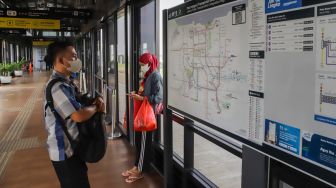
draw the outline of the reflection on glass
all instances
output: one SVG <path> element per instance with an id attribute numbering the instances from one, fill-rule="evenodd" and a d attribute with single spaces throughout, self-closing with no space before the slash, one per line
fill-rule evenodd
<path id="1" fill-rule="evenodd" d="M 96 35 L 97 33 L 97 47 L 96 56 L 97 60 L 95 64 L 96 66 L 96 71 L 95 73 L 97 77 L 95 78 L 96 82 L 96 90 L 101 94 L 103 94 L 103 81 L 104 77 L 103 72 L 103 52 L 102 47 L 103 49 L 103 40 L 104 42 L 103 35 L 103 29 L 98 29 Z"/>
<path id="2" fill-rule="evenodd" d="M 242 160 L 238 157 L 205 139 L 199 135 L 195 134 L 194 147 L 194 168 L 196 169 L 204 175 L 215 184 L 219 187 L 228 188 L 241 188 L 241 176 Z"/>
<path id="3" fill-rule="evenodd" d="M 87 52 L 85 53 L 86 57 L 85 61 L 87 68 L 87 77 L 88 91 L 92 91 L 93 88 L 92 83 L 92 51 L 91 46 L 92 48 L 91 39 L 91 35 L 92 34 L 88 33 L 85 38 L 85 49 L 83 49 Z"/>
<path id="4" fill-rule="evenodd" d="M 162 14 L 159 14 L 159 24 L 160 28 L 159 32 L 160 44 L 159 50 L 160 49 L 158 56 L 158 60 L 160 61 L 160 65 L 159 69 L 162 76 L 163 76 L 163 69 L 160 67 L 163 67 L 163 35 L 162 25 L 163 23 L 162 18 Z M 184 0 L 159 0 L 160 11 L 161 13 L 164 9 L 168 9 L 177 5 L 184 3 Z M 160 143 L 163 145 L 164 145 L 163 138 L 164 137 L 162 135 L 161 137 Z M 183 133 L 182 135 L 178 133 L 180 135 L 176 136 L 180 139 L 183 139 Z M 161 134 L 163 135 L 164 134 L 164 129 L 162 128 L 161 131 Z M 163 121 L 161 121 L 161 128 L 162 126 L 163 128 Z M 179 157 L 183 157 L 183 155 L 178 154 L 181 156 Z M 183 144 L 182 147 L 180 146 L 178 147 L 182 148 L 183 148 Z M 173 129 L 173 130 L 175 134 L 175 129 Z M 175 138 L 174 140 L 174 146 L 175 144 Z M 175 150 L 174 150 L 175 152 L 177 151 Z"/>
<path id="5" fill-rule="evenodd" d="M 115 34 L 115 19 L 113 19 L 108 22 L 108 54 L 108 63 L 107 67 L 108 75 L 108 85 L 113 87 L 114 89 L 115 87 L 115 47 L 116 43 Z"/>
<path id="6" fill-rule="evenodd" d="M 96 75 L 99 75 L 100 77 L 101 73 L 101 42 L 102 38 L 101 40 L 100 30 L 98 30 L 97 33 L 97 49 L 96 54 L 97 62 L 95 63 L 96 65 Z"/>
<path id="7" fill-rule="evenodd" d="M 116 61 L 115 54 L 116 45 L 115 30 L 115 21 L 114 16 L 112 19 L 108 21 L 107 26 L 107 38 L 108 42 L 107 49 L 108 55 L 107 53 L 108 61 L 107 65 L 108 81 L 108 85 L 110 88 L 109 92 L 107 96 L 108 103 L 107 114 L 112 114 L 112 109 L 114 104 L 112 104 L 112 90 L 110 89 L 114 89 L 116 88 L 115 83 L 115 59 Z M 111 115 L 110 120 L 112 120 L 112 116 Z"/>
<path id="8" fill-rule="evenodd" d="M 184 157 L 184 127 L 175 122 L 173 122 L 173 152 L 177 154 L 177 155 L 183 159 Z"/>
<path id="9" fill-rule="evenodd" d="M 118 92 L 119 102 L 118 100 L 119 108 L 119 121 L 121 124 L 123 123 L 124 115 L 126 111 L 126 74 L 125 69 L 126 65 L 125 58 L 126 53 L 125 44 L 125 36 L 126 38 L 125 31 L 125 13 L 124 9 L 120 11 L 119 10 L 117 17 L 117 53 L 118 73 Z"/>
<path id="10" fill-rule="evenodd" d="M 128 6 L 127 9 L 127 17 L 128 29 L 127 33 L 128 31 L 128 37 L 127 35 L 128 41 L 128 52 L 131 52 L 132 51 L 131 47 L 132 49 L 131 42 L 131 28 L 130 30 L 132 21 L 131 18 L 131 13 L 132 11 L 131 6 Z M 128 66 L 128 78 L 131 78 L 131 72 L 132 74 L 131 67 L 131 66 Z M 128 53 L 128 58 L 130 61 L 131 57 L 131 53 Z M 131 89 L 131 85 L 129 80 L 129 85 L 127 86 L 129 86 L 128 90 L 130 91 Z"/>
<path id="11" fill-rule="evenodd" d="M 178 5 L 184 3 L 184 0 L 168 0 L 170 1 L 164 0 L 160 0 L 159 7 L 160 5 L 160 11 L 161 13 L 164 9 L 168 9 Z M 160 49 L 159 53 L 158 58 L 161 64 L 160 63 L 161 67 L 163 63 L 163 30 L 162 26 L 163 24 L 162 14 L 159 14 L 160 24 L 159 22 L 160 30 L 159 34 L 160 38 Z M 161 68 L 160 70 L 162 75 L 163 75 L 163 72 Z"/>
<path id="12" fill-rule="evenodd" d="M 155 4 L 153 0 L 152 2 L 142 7 L 140 11 L 140 38 L 140 42 L 141 46 L 139 46 L 139 50 L 140 54 L 147 53 L 145 52 L 155 53 Z"/>

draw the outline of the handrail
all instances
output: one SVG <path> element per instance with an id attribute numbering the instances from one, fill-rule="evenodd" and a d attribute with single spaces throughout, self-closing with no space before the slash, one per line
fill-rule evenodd
<path id="1" fill-rule="evenodd" d="M 105 79 L 102 77 L 96 74 L 94 74 L 95 78 L 99 79 L 100 80 L 104 82 L 102 83 L 107 83 Z"/>
<path id="2" fill-rule="evenodd" d="M 220 147 L 241 158 L 242 156 L 242 150 L 241 146 L 239 146 L 231 141 L 212 132 L 205 129 L 199 126 L 194 124 L 192 125 L 186 125 L 185 123 L 185 119 L 177 113 L 173 112 L 172 117 L 173 122 L 179 123 L 178 124 L 179 126 L 183 126 L 183 127 L 187 126 L 192 129 L 193 132 L 202 137 L 206 139 L 212 143 Z"/>

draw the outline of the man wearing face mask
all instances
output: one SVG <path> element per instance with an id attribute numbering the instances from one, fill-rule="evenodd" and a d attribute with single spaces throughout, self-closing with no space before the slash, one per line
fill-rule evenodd
<path id="1" fill-rule="evenodd" d="M 48 46 L 47 55 L 45 58 L 46 62 L 53 65 L 54 69 L 49 82 L 57 78 L 62 78 L 65 82 L 57 82 L 51 89 L 51 93 L 55 110 L 59 116 L 57 116 L 52 112 L 45 98 L 45 126 L 48 134 L 47 145 L 50 159 L 60 182 L 62 188 L 90 188 L 87 172 L 87 168 L 86 163 L 79 158 L 73 150 L 67 137 L 62 128 L 62 121 L 74 141 L 78 138 L 78 129 L 77 124 L 88 120 L 97 112 L 104 112 L 104 104 L 102 98 L 97 98 L 92 105 L 83 108 L 76 97 L 78 94 L 75 90 L 74 86 L 71 82 L 70 77 L 72 73 L 76 73 L 80 71 L 82 64 L 77 55 L 72 43 L 68 42 L 55 42 Z"/>

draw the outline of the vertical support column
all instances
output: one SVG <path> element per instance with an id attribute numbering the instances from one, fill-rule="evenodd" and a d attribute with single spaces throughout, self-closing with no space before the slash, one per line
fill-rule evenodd
<path id="1" fill-rule="evenodd" d="M 128 33 L 128 29 L 130 29 L 128 26 L 128 22 L 131 20 L 128 20 L 128 14 L 129 12 L 127 4 L 124 9 L 125 9 L 125 26 L 124 24 L 125 30 L 125 49 L 126 53 L 125 55 L 125 59 L 126 67 L 125 65 L 126 79 L 126 93 L 128 93 L 130 92 L 129 88 L 131 78 L 130 80 L 129 76 L 131 75 L 129 71 L 130 62 L 129 57 L 129 53 L 131 53 L 129 50 L 129 45 L 128 41 L 131 40 L 127 37 L 129 37 Z M 130 101 L 127 97 L 126 104 L 126 116 L 127 118 L 126 119 L 128 127 L 128 139 L 130 144 L 131 142 L 131 145 L 134 145 L 134 136 L 133 121 L 132 122 L 129 120 L 133 120 L 133 107 L 133 103 L 130 103 Z"/>
<path id="2" fill-rule="evenodd" d="M 173 138 L 172 127 L 172 111 L 168 109 L 166 109 L 164 113 L 164 144 L 165 142 L 164 151 L 164 186 L 165 188 L 169 188 L 173 187 L 173 162 L 173 141 L 172 136 Z"/>
<path id="3" fill-rule="evenodd" d="M 10 49 L 10 61 L 11 63 L 14 62 L 14 44 L 12 43 L 10 43 L 9 47 L 10 47 L 9 51 Z"/>
<path id="4" fill-rule="evenodd" d="M 163 55 L 164 77 L 164 89 L 163 104 L 165 105 L 164 112 L 164 126 L 163 124 L 164 130 L 164 186 L 165 188 L 169 188 L 173 187 L 174 183 L 173 182 L 173 141 L 172 136 L 173 138 L 172 117 L 172 111 L 167 108 L 167 81 L 168 83 L 167 74 L 167 21 L 168 11 L 164 10 L 162 16 L 163 14 Z"/>
<path id="5" fill-rule="evenodd" d="M 158 0 L 156 0 L 154 1 L 155 5 L 155 53 L 158 58 L 159 62 L 160 60 L 160 31 L 160 16 L 162 16 L 160 10 L 160 1 Z M 161 115 L 158 115 L 157 118 L 157 122 L 158 128 L 155 134 L 154 135 L 154 142 L 159 143 L 160 143 L 161 135 L 161 131 L 162 133 L 161 127 L 162 123 L 163 123 L 161 119 Z M 162 63 L 161 61 L 160 63 Z M 161 68 L 162 70 L 162 67 Z"/>
<path id="6" fill-rule="evenodd" d="M 192 170 L 194 167 L 194 134 L 191 128 L 194 124 L 194 123 L 192 120 L 185 118 L 184 127 L 184 160 L 183 185 L 184 188 L 188 188 L 188 181 L 191 174 Z"/>
<path id="7" fill-rule="evenodd" d="M 244 145 L 242 151 L 242 182 L 242 188 L 252 188 L 250 187 L 267 188 L 268 186 L 268 175 L 269 161 L 269 157 L 266 156 L 261 153 L 260 153 L 253 149 Z"/>
<path id="8" fill-rule="evenodd" d="M 127 50 L 128 50 L 129 59 L 127 60 L 130 62 L 129 65 L 129 69 L 130 73 L 129 76 L 129 80 L 128 80 L 130 85 L 129 86 L 130 91 L 134 91 L 135 89 L 134 69 L 135 71 L 134 65 L 136 61 L 135 60 L 133 51 L 135 47 L 135 44 L 134 39 L 135 41 L 134 33 L 135 29 L 134 28 L 134 7 L 133 3 L 128 3 L 127 1 L 127 9 L 129 10 L 126 12 L 131 14 L 130 19 L 130 20 L 126 21 L 131 23 L 129 23 L 130 27 L 128 27 L 128 30 L 130 30 L 130 34 L 129 36 L 127 32 L 128 37 L 131 37 L 127 40 L 130 40 L 129 46 Z M 133 126 L 132 127 L 132 131 L 133 131 L 134 117 L 133 119 L 134 113 L 133 115 L 133 110 L 130 110 L 129 117 L 129 125 Z M 129 140 L 133 142 L 130 142 L 132 146 L 135 146 L 134 138 L 134 134 L 133 133 L 132 139 Z M 132 99 L 130 102 L 130 107 L 133 108 L 134 104 Z M 127 14 L 127 18 L 128 20 L 128 16 Z"/>

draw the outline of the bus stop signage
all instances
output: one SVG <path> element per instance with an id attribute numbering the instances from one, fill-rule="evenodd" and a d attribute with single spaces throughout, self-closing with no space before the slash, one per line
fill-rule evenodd
<path id="1" fill-rule="evenodd" d="M 52 19 L 41 19 L 21 18 L 16 18 L 4 17 L 0 17 L 0 28 L 7 28 L 26 29 L 42 29 L 59 30 L 60 28 L 60 20 Z"/>

